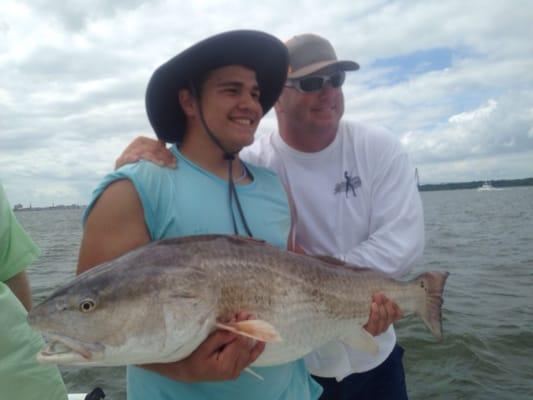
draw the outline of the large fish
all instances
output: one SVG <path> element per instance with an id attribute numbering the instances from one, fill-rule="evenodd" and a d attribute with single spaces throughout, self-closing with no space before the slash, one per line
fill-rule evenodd
<path id="1" fill-rule="evenodd" d="M 75 280 L 58 290 L 29 313 L 28 321 L 33 327 L 42 331 L 49 339 L 48 345 L 37 357 L 43 362 L 88 365 L 118 365 L 176 361 L 185 358 L 216 328 L 226 329 L 267 342 L 266 349 L 253 365 L 268 366 L 284 363 L 300 358 L 329 341 L 339 340 L 372 354 L 378 351 L 376 340 L 362 328 L 368 318 L 372 294 L 379 290 L 399 305 L 405 315 L 413 313 L 419 315 L 437 339 L 442 339 L 441 320 L 442 292 L 448 273 L 426 272 L 410 282 L 395 281 L 371 270 L 348 265 L 332 258 L 301 255 L 278 249 L 263 242 L 235 236 L 208 235 L 179 238 L 154 242 L 94 268 L 78 276 Z M 235 323 L 224 323 L 239 311 L 246 311 L 255 316 L 254 320 Z"/>

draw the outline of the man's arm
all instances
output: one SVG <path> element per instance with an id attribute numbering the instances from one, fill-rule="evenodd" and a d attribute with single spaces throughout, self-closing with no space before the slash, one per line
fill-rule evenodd
<path id="1" fill-rule="evenodd" d="M 176 159 L 172 153 L 167 149 L 164 141 L 152 139 L 147 137 L 139 136 L 132 141 L 123 152 L 116 161 L 115 166 L 115 170 L 126 164 L 130 163 L 134 163 L 142 159 L 153 162 L 158 165 L 170 168 L 176 168 Z"/>
<path id="2" fill-rule="evenodd" d="M 120 180 L 110 185 L 102 194 L 95 204 L 88 217 L 85 225 L 80 249 L 77 272 L 79 274 L 97 265 L 115 258 L 127 252 L 150 242 L 150 238 L 144 220 L 143 208 L 133 185 L 129 180 Z"/>
<path id="3" fill-rule="evenodd" d="M 23 270 L 6 281 L 4 282 L 16 296 L 26 309 L 28 312 L 31 308 L 32 304 L 31 291 L 28 279 L 25 270 Z"/>
<path id="4" fill-rule="evenodd" d="M 415 179 L 414 171 L 405 152 L 401 151 L 390 159 L 379 164 L 388 166 L 378 172 L 372 184 L 372 189 L 370 222 L 368 239 L 354 246 L 347 253 L 335 255 L 346 262 L 375 269 L 395 278 L 404 275 L 422 255 L 424 244 L 424 226 L 422 205 Z M 382 293 L 378 292 L 373 294 L 370 314 L 365 329 L 375 336 L 386 331 L 391 324 L 401 318 L 403 314 L 397 304 L 390 300 Z"/>
<path id="5" fill-rule="evenodd" d="M 77 273 L 81 273 L 99 264 L 117 257 L 127 252 L 150 242 L 150 237 L 145 224 L 143 208 L 133 184 L 128 180 L 121 180 L 110 185 L 102 194 L 91 211 L 85 225 L 78 264 Z M 247 338 L 223 331 L 215 331 L 186 359 L 172 363 L 143 365 L 142 367 L 159 373 L 170 378 L 187 382 L 215 380 L 235 379 L 241 372 L 260 355 L 264 348 L 264 343 L 254 343 Z M 239 320 L 248 318 L 246 314 L 240 313 L 234 317 Z"/>
<path id="6" fill-rule="evenodd" d="M 369 220 L 369 236 L 367 240 L 355 246 L 346 253 L 337 255 L 340 258 L 350 263 L 375 269 L 395 278 L 403 276 L 421 256 L 424 248 L 424 225 L 422 204 L 414 176 L 414 170 L 408 160 L 407 154 L 401 152 L 388 162 L 388 167 L 379 173 L 372 184 L 372 196 L 370 200 L 372 205 L 372 210 Z"/>

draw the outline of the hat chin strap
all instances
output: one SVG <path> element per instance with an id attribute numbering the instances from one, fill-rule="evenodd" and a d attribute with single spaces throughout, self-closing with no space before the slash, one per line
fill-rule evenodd
<path id="1" fill-rule="evenodd" d="M 224 147 L 220 141 L 208 127 L 204 117 L 203 112 L 194 83 L 191 82 L 189 86 L 194 99 L 195 99 L 199 112 L 201 125 L 208 136 L 224 153 L 223 157 L 228 163 L 228 200 L 233 227 L 235 235 L 239 235 L 239 233 L 233 208 L 233 197 L 235 201 L 240 218 L 246 232 L 249 237 L 254 237 L 248 225 L 242 209 L 233 178 L 232 169 L 232 162 L 239 151 L 232 152 L 228 152 Z M 246 165 L 242 164 L 243 168 L 247 171 Z"/>

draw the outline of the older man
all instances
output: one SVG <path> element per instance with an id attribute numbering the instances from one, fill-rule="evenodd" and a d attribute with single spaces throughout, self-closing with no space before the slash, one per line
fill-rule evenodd
<path id="1" fill-rule="evenodd" d="M 296 243 L 308 254 L 329 254 L 353 264 L 372 268 L 397 278 L 406 273 L 422 254 L 424 243 L 423 212 L 413 170 L 406 153 L 392 136 L 385 132 L 372 127 L 342 120 L 344 109 L 343 84 L 346 72 L 357 70 L 359 65 L 352 61 L 339 61 L 331 44 L 325 39 L 317 35 L 306 34 L 292 37 L 286 44 L 289 51 L 290 67 L 286 86 L 275 107 L 279 131 L 260 137 L 245 154 L 249 161 L 275 170 L 291 193 L 296 205 Z M 330 378 L 317 378 L 324 388 L 323 399 L 407 399 L 402 361 L 403 350 L 397 345 L 393 327 L 385 327 L 400 314 L 394 304 L 387 301 L 381 311 L 385 314 L 374 333 L 383 332 L 375 338 L 379 344 L 379 353 L 374 357 L 340 343 L 332 343 L 307 356 L 307 367 L 317 376 Z"/>

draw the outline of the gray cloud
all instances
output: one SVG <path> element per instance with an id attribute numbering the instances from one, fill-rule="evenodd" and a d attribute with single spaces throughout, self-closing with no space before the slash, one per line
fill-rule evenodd
<path id="1" fill-rule="evenodd" d="M 37 13 L 50 16 L 61 24 L 69 31 L 82 31 L 90 21 L 102 18 L 107 19 L 114 17 L 116 14 L 122 11 L 134 10 L 142 5 L 157 2 L 157 0 L 148 1 L 146 0 L 115 0 L 111 1 L 103 0 L 94 0 L 90 1 L 78 0 L 58 0 L 54 1 L 42 0 L 26 0 L 25 3 L 36 11 Z"/>
<path id="2" fill-rule="evenodd" d="M 513 93 L 501 97 L 499 101 L 491 99 L 478 109 L 452 116 L 447 123 L 437 127 L 431 132 L 408 132 L 404 137 L 404 142 L 414 155 L 415 161 L 426 162 L 457 161 L 472 158 L 481 158 L 489 156 L 533 151 L 533 93 L 522 92 L 517 94 Z"/>
<path id="3" fill-rule="evenodd" d="M 302 32 L 315 32 L 331 39 L 340 58 L 356 59 L 363 69 L 350 75 L 345 86 L 347 118 L 384 126 L 403 139 L 424 180 L 433 182 L 489 178 L 493 176 L 520 177 L 533 175 L 531 156 L 533 152 L 532 135 L 533 42 L 529 40 L 533 11 L 527 1 L 492 1 L 489 7 L 481 0 L 436 2 L 414 1 L 339 1 L 327 5 L 313 0 L 260 2 L 251 7 L 241 0 L 189 2 L 153 1 L 25 1 L 5 0 L 0 19 L 0 176 L 12 202 L 40 204 L 87 202 L 93 187 L 113 165 L 114 160 L 131 139 L 139 134 L 152 135 L 144 110 L 144 93 L 147 81 L 155 67 L 196 41 L 224 30 L 246 28 L 266 30 L 283 39 Z M 457 55 L 449 68 L 431 71 L 416 70 L 400 83 L 390 79 L 390 69 L 370 67 L 375 61 L 427 50 L 444 47 Z M 261 123 L 261 132 L 276 128 L 272 113 Z"/>

